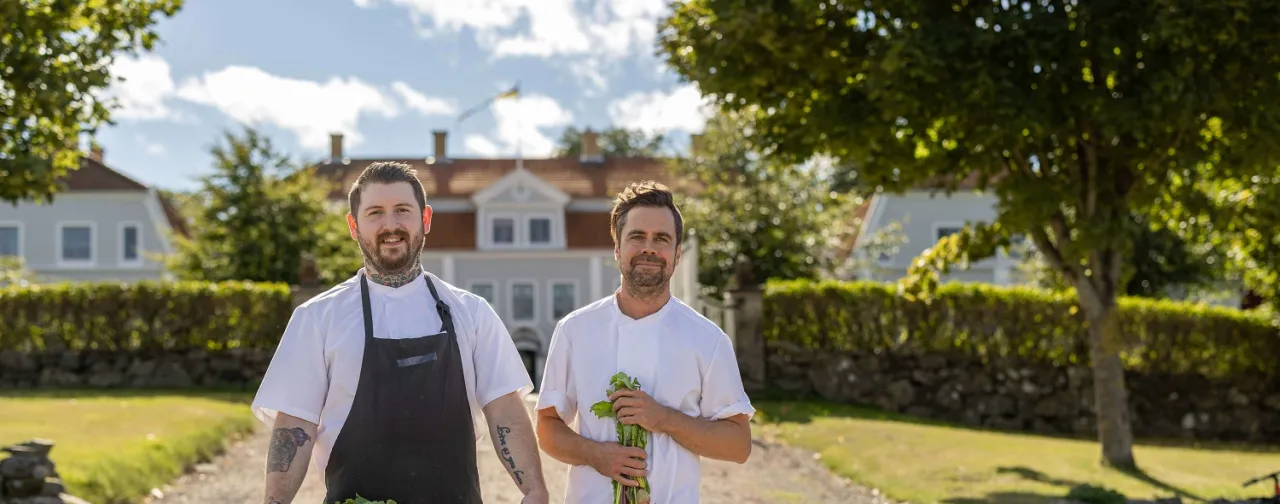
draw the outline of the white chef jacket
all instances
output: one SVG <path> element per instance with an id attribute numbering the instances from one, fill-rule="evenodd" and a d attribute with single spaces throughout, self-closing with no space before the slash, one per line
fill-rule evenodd
<path id="1" fill-rule="evenodd" d="M 351 409 L 361 372 L 365 337 L 359 275 L 364 272 L 363 267 L 357 275 L 302 304 L 294 311 L 251 406 L 253 414 L 270 427 L 279 411 L 319 425 L 312 456 L 316 468 L 323 475 L 336 439 Z M 481 408 L 496 398 L 518 391 L 522 397 L 532 391 L 532 381 L 503 322 L 484 298 L 458 288 L 425 271 L 424 276 L 396 289 L 369 280 L 370 312 L 375 338 L 409 338 L 436 334 L 442 331 L 441 321 L 424 277 L 429 275 L 439 295 L 449 306 L 454 323 L 477 441 L 487 429 L 487 423 L 480 421 Z"/>
<path id="2" fill-rule="evenodd" d="M 656 313 L 638 320 L 621 313 L 614 294 L 569 314 L 557 324 L 549 349 L 536 409 L 553 407 L 568 425 L 577 420 L 579 434 L 592 440 L 618 442 L 614 417 L 598 418 L 589 410 L 592 404 L 606 399 L 610 378 L 620 370 L 639 381 L 640 388 L 661 404 L 693 417 L 717 420 L 740 414 L 754 415 L 754 410 L 744 390 L 731 341 L 720 328 L 674 296 Z M 699 502 L 700 458 L 665 434 L 651 434 L 647 449 L 651 502 L 658 504 L 683 504 Z M 570 467 L 565 502 L 574 504 L 612 502 L 612 480 L 588 466 Z"/>

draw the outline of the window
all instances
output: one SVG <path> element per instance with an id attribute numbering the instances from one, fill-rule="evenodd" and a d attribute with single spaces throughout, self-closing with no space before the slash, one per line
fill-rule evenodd
<path id="1" fill-rule="evenodd" d="M 492 239 L 495 244 L 513 244 L 515 241 L 515 222 L 513 218 L 497 218 L 493 219 L 492 232 Z"/>
<path id="2" fill-rule="evenodd" d="M 66 224 L 61 227 L 59 239 L 60 245 L 60 259 L 67 263 L 87 263 L 93 261 L 93 230 L 91 225 L 79 224 Z"/>
<path id="3" fill-rule="evenodd" d="M 1006 255 L 1011 259 L 1022 259 L 1025 254 L 1030 249 L 1030 245 L 1027 241 L 1025 235 L 1016 235 L 1011 237 L 1010 244 L 1006 251 Z"/>
<path id="4" fill-rule="evenodd" d="M 136 264 L 141 262 L 139 250 L 140 232 L 140 227 L 136 224 L 124 224 L 121 228 L 121 243 L 120 262 L 128 264 Z"/>
<path id="5" fill-rule="evenodd" d="M 559 320 L 570 313 L 577 308 L 576 291 L 576 284 L 567 282 L 558 282 L 553 284 L 552 289 L 552 320 Z"/>
<path id="6" fill-rule="evenodd" d="M 511 290 L 512 300 L 511 307 L 513 320 L 525 321 L 534 319 L 535 314 L 534 301 L 535 289 L 533 283 L 521 282 L 519 283 L 513 283 Z"/>
<path id="7" fill-rule="evenodd" d="M 529 220 L 529 230 L 530 242 L 536 244 L 547 244 L 551 242 L 551 219 L 543 217 L 536 217 Z"/>
<path id="8" fill-rule="evenodd" d="M 938 225 L 936 228 L 936 235 L 935 240 L 940 240 L 945 237 L 961 232 L 963 230 L 963 226 L 951 225 Z"/>
<path id="9" fill-rule="evenodd" d="M 495 285 L 491 282 L 472 282 L 470 289 L 471 292 L 485 299 L 490 305 L 494 305 L 496 301 Z"/>
<path id="10" fill-rule="evenodd" d="M 20 230 L 18 226 L 14 225 L 0 225 L 0 256 L 20 256 Z"/>

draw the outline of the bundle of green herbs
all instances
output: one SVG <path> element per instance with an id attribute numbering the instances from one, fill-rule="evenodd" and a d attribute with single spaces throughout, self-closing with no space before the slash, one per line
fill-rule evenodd
<path id="1" fill-rule="evenodd" d="M 372 501 L 364 498 L 364 497 L 358 495 L 355 499 L 349 499 L 339 504 L 397 504 L 395 500 L 381 501 Z"/>
<path id="2" fill-rule="evenodd" d="M 618 440 L 621 445 L 646 450 L 650 432 L 639 425 L 627 425 L 617 421 L 610 399 L 592 404 L 591 410 L 598 418 L 611 417 L 615 418 Z M 637 477 L 638 487 L 628 486 L 624 489 L 618 481 L 613 481 L 613 504 L 636 504 L 649 501 L 650 487 L 646 477 Z M 636 379 L 629 377 L 626 373 L 620 372 L 612 376 L 605 397 L 610 397 L 617 391 L 622 389 L 639 390 L 641 385 Z"/>

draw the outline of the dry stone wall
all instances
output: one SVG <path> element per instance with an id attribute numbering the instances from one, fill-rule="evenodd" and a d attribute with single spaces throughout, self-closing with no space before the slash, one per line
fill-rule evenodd
<path id="1" fill-rule="evenodd" d="M 771 342 L 768 349 L 767 372 L 771 386 L 797 395 L 817 396 L 832 401 L 871 406 L 891 412 L 973 426 L 1054 434 L 1092 436 L 1095 428 L 1091 374 L 1087 366 L 1057 367 L 1007 360 L 983 362 L 971 356 L 938 354 L 902 355 L 808 350 L 787 342 Z M 1135 436 L 1271 442 L 1280 440 L 1280 384 L 1254 380 L 1212 381 L 1195 375 L 1147 376 L 1130 373 L 1126 375 Z"/>

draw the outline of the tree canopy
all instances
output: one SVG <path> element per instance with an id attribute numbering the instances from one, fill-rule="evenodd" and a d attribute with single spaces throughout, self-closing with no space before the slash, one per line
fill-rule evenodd
<path id="1" fill-rule="evenodd" d="M 11 0 L 0 3 L 0 62 L 0 201 L 17 204 L 21 200 L 46 201 L 58 191 L 58 183 L 68 171 L 78 169 L 80 160 L 80 136 L 110 122 L 114 101 L 103 99 L 103 92 L 112 85 L 111 64 L 117 54 L 153 49 L 159 37 L 153 29 L 158 16 L 172 16 L 180 9 L 183 0 L 136 0 L 125 2 L 90 0 Z"/>
<path id="2" fill-rule="evenodd" d="M 998 195 L 997 220 L 942 240 L 915 263 L 908 291 L 927 293 L 955 259 L 989 257 L 1015 234 L 1026 236 L 1075 289 L 1089 328 L 1099 436 L 1105 464 L 1134 468 L 1127 392 L 1119 356 L 1121 328 L 1114 308 L 1128 278 L 1135 224 L 1130 212 L 1180 205 L 1181 188 L 1207 178 L 1237 180 L 1280 165 L 1279 127 L 1280 69 L 1280 4 L 1270 1 L 1131 0 L 1012 2 L 904 0 L 745 2 L 730 0 L 690 0 L 675 6 L 660 34 L 660 45 L 671 66 L 724 108 L 754 115 L 759 126 L 750 137 L 776 157 L 804 159 L 816 153 L 828 154 L 855 168 L 858 185 L 895 191 L 932 186 L 949 192 L 967 180 Z"/>
<path id="3" fill-rule="evenodd" d="M 741 132 L 750 129 L 749 124 L 732 114 L 720 114 L 710 120 L 692 155 L 676 161 L 676 173 L 692 184 L 681 193 L 693 195 L 680 203 L 686 227 L 694 230 L 699 239 L 699 282 L 712 294 L 722 294 L 741 259 L 749 260 L 753 280 L 817 278 L 842 265 L 840 240 L 847 239 L 854 225 L 852 204 L 862 201 L 830 190 L 829 171 L 819 166 L 790 164 L 760 156 Z"/>
<path id="4" fill-rule="evenodd" d="M 658 157 L 666 144 L 666 137 L 662 134 L 649 134 L 640 130 L 614 127 L 598 132 L 597 142 L 602 154 L 611 157 Z M 563 132 L 557 143 L 556 156 L 579 156 L 581 152 L 582 130 L 570 125 Z"/>
<path id="5" fill-rule="evenodd" d="M 202 188 L 185 203 L 193 217 L 190 240 L 178 237 L 175 255 L 171 258 L 170 267 L 181 279 L 209 281 L 242 280 L 297 284 L 303 257 L 309 255 L 315 258 L 321 283 L 333 284 L 355 273 L 361 266 L 362 258 L 358 247 L 350 237 L 345 219 L 346 207 L 327 208 L 325 200 L 330 188 L 324 180 L 278 151 L 269 139 L 254 129 L 246 128 L 240 137 L 226 131 L 221 142 L 210 149 L 215 161 L 213 173 L 203 178 Z"/>

